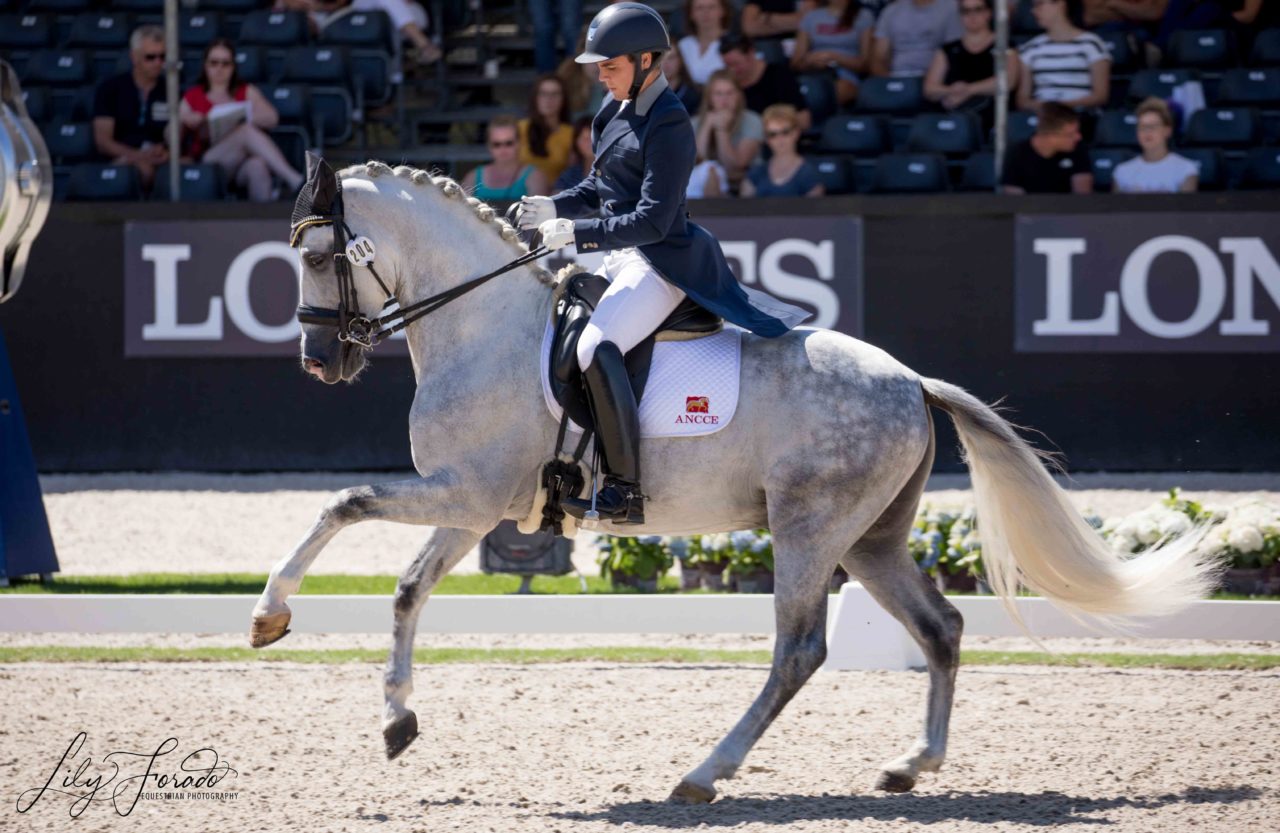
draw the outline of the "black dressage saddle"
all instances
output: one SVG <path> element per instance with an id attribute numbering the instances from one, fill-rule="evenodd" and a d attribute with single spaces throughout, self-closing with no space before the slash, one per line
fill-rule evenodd
<path id="1" fill-rule="evenodd" d="M 564 291 L 557 303 L 554 334 L 550 350 L 550 385 L 553 396 L 571 420 L 587 432 L 595 430 L 577 358 L 577 342 L 609 283 L 604 277 L 584 272 L 569 277 Z M 641 400 L 649 373 L 655 342 L 660 334 L 675 333 L 687 338 L 695 338 L 717 332 L 722 328 L 723 319 L 687 298 L 660 324 L 657 330 L 626 354 L 626 366 L 637 403 Z"/>

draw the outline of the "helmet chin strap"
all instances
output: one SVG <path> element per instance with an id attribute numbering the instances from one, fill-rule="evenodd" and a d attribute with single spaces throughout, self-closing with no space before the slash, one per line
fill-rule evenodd
<path id="1" fill-rule="evenodd" d="M 659 63 L 656 59 L 652 62 L 648 71 L 641 70 L 641 60 L 643 55 L 649 53 L 632 53 L 630 57 L 635 68 L 634 79 L 629 91 L 627 99 L 633 102 L 633 108 L 636 104 L 637 96 L 646 79 L 652 75 L 656 69 L 660 68 Z"/>

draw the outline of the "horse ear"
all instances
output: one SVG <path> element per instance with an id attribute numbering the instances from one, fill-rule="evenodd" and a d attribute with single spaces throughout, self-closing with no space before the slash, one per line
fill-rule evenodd
<path id="1" fill-rule="evenodd" d="M 311 180 L 316 174 L 317 169 L 322 166 L 329 167 L 322 157 L 307 149 L 305 155 L 305 169 L 306 179 Z"/>
<path id="2" fill-rule="evenodd" d="M 307 185 L 303 190 L 309 193 L 310 213 L 324 216 L 331 214 L 337 205 L 340 188 L 339 181 L 332 167 L 320 156 L 309 151 L 306 153 Z"/>

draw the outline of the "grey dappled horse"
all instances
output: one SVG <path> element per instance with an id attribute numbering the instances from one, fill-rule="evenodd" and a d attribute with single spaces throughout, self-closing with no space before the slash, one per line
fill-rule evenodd
<path id="1" fill-rule="evenodd" d="M 757 739 L 824 660 L 828 581 L 839 563 L 911 632 L 927 656 L 930 685 L 923 734 L 910 750 L 885 765 L 877 786 L 894 792 L 912 789 L 920 772 L 938 770 L 944 758 L 963 619 L 918 568 L 907 550 L 908 533 L 935 453 L 931 406 L 951 415 L 966 451 L 973 480 L 989 582 L 1007 603 L 1023 584 L 1070 611 L 1109 620 L 1170 612 L 1206 593 L 1213 574 L 1188 540 L 1125 561 L 1111 552 L 1069 503 L 1033 451 L 995 411 L 953 384 L 922 378 L 876 347 L 826 329 L 800 328 L 774 340 L 743 334 L 740 403 L 729 425 L 711 436 L 644 440 L 648 523 L 620 529 L 625 534 L 687 534 L 769 527 L 776 547 L 776 640 L 770 673 L 762 691 L 733 729 L 675 788 L 671 799 L 705 803 L 716 796 L 715 781 L 732 777 Z M 540 349 L 552 303 L 553 277 L 528 265 L 484 285 L 406 330 L 417 387 L 409 422 L 416 479 L 341 490 L 295 550 L 275 566 L 254 612 L 252 643 L 266 645 L 285 635 L 290 613 L 285 600 L 298 590 L 308 568 L 339 529 L 371 518 L 436 527 L 398 583 L 394 601 L 394 643 L 385 673 L 384 741 L 393 758 L 417 735 L 416 717 L 410 709 L 412 645 L 418 616 L 433 586 L 503 519 L 526 519 L 534 509 L 540 467 L 551 455 L 558 425 L 548 413 L 539 379 Z M 407 304 L 499 267 L 525 251 L 511 226 L 448 178 L 374 162 L 340 171 L 348 225 L 375 243 L 377 272 Z M 337 307 L 332 227 L 312 226 L 299 237 L 302 302 L 315 307 Z M 303 366 L 328 383 L 353 380 L 365 364 L 365 351 L 339 342 L 334 327 L 303 326 Z M 384 297 L 366 268 L 353 270 L 364 314 L 373 317 Z"/>

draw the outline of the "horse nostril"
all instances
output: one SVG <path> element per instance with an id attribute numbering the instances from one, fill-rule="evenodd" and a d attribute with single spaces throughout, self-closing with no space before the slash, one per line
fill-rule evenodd
<path id="1" fill-rule="evenodd" d="M 307 373 L 318 376 L 323 376 L 325 365 L 320 360 L 312 358 L 304 358 L 303 363 L 304 368 Z"/>

